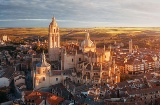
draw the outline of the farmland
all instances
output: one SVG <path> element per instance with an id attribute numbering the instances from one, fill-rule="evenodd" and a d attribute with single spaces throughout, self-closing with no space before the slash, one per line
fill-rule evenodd
<path id="1" fill-rule="evenodd" d="M 61 41 L 64 42 L 68 41 L 73 42 L 79 40 L 77 41 L 82 41 L 84 38 L 85 33 L 88 32 L 90 33 L 91 40 L 95 41 L 99 44 L 105 43 L 106 45 L 115 41 L 118 42 L 123 42 L 127 44 L 129 39 L 133 39 L 133 42 L 140 47 L 153 47 L 148 45 L 152 44 L 154 47 L 158 46 L 159 45 L 154 45 L 153 44 L 157 44 L 159 43 L 160 35 L 160 28 L 155 28 L 149 27 L 151 28 L 143 27 L 108 27 L 106 28 L 96 27 L 94 28 L 60 28 Z M 8 35 L 11 39 L 12 40 L 14 40 L 18 38 L 30 38 L 30 39 L 38 37 L 47 39 L 48 35 L 48 28 L 0 28 L 0 36 L 4 35 Z"/>

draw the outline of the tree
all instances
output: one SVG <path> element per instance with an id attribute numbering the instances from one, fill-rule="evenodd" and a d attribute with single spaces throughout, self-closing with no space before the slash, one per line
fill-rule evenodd
<path id="1" fill-rule="evenodd" d="M 0 88 L 0 103 L 2 103 L 8 101 L 7 96 L 8 91 L 9 93 L 10 88 L 8 87 L 2 87 L 4 88 Z"/>

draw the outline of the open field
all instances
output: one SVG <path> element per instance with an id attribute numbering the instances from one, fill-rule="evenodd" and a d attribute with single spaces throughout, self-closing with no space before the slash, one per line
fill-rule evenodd
<path id="1" fill-rule="evenodd" d="M 123 34 L 128 35 L 137 35 L 141 34 L 152 35 L 159 35 L 160 33 L 160 28 L 135 28 L 137 27 L 129 28 L 120 28 L 122 27 L 116 28 L 112 28 L 113 27 L 109 28 L 60 28 L 60 33 L 63 37 L 65 35 L 73 37 L 81 37 L 81 35 L 83 36 L 86 30 L 90 32 L 92 38 L 93 35 L 93 39 L 95 37 L 106 37 L 107 35 L 111 36 L 110 35 L 116 36 L 115 35 Z M 47 36 L 48 32 L 48 28 L 0 28 L 0 36 L 5 34 L 11 36 L 33 36 L 31 35 L 36 36 Z"/>
<path id="2" fill-rule="evenodd" d="M 74 41 L 72 42 L 79 40 L 79 41 L 83 40 L 85 35 L 86 31 L 89 31 L 91 39 L 92 41 L 96 40 L 97 43 L 113 43 L 114 41 L 128 43 L 128 41 L 131 37 L 132 38 L 136 45 L 141 45 L 149 43 L 149 44 L 153 42 L 151 41 L 154 40 L 160 39 L 160 28 L 155 28 L 149 27 L 151 28 L 143 27 L 138 28 L 136 27 L 113 27 L 101 28 L 95 27 L 97 28 L 60 28 L 60 33 L 62 42 L 63 41 Z M 11 40 L 15 38 L 24 38 L 22 39 L 28 38 L 32 39 L 33 38 L 42 37 L 46 39 L 47 39 L 48 35 L 48 28 L 0 28 L 0 36 L 4 35 L 8 35 L 11 39 Z M 159 42 L 158 40 L 157 44 Z"/>

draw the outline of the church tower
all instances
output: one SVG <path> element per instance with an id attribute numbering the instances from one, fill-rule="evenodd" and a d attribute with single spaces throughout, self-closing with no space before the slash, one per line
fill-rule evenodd
<path id="1" fill-rule="evenodd" d="M 52 21 L 49 26 L 49 34 L 48 45 L 49 59 L 50 61 L 54 61 L 59 60 L 59 55 L 60 41 L 59 28 L 55 19 L 55 16 L 54 18 L 53 16 Z"/>
<path id="2" fill-rule="evenodd" d="M 41 56 L 41 61 L 40 62 L 36 64 L 36 70 L 34 72 L 33 79 L 33 83 L 34 89 L 37 89 L 43 87 L 49 87 L 50 85 L 50 79 L 49 81 L 51 74 L 51 66 L 48 62 L 47 64 L 45 53 L 44 55 L 44 51 Z"/>
<path id="3" fill-rule="evenodd" d="M 132 53 L 133 52 L 132 45 L 132 38 L 129 42 L 129 53 Z"/>

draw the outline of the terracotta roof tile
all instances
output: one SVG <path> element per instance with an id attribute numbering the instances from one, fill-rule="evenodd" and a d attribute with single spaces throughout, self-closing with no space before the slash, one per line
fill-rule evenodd
<path id="1" fill-rule="evenodd" d="M 25 99 L 29 100 L 27 99 L 33 100 L 35 100 L 33 101 L 37 104 L 40 104 L 43 100 L 47 100 L 49 104 L 50 103 L 52 105 L 57 105 L 63 101 L 64 101 L 64 99 L 53 94 L 46 92 L 32 91 L 25 91 L 25 94 L 24 99 L 27 100 Z"/>

